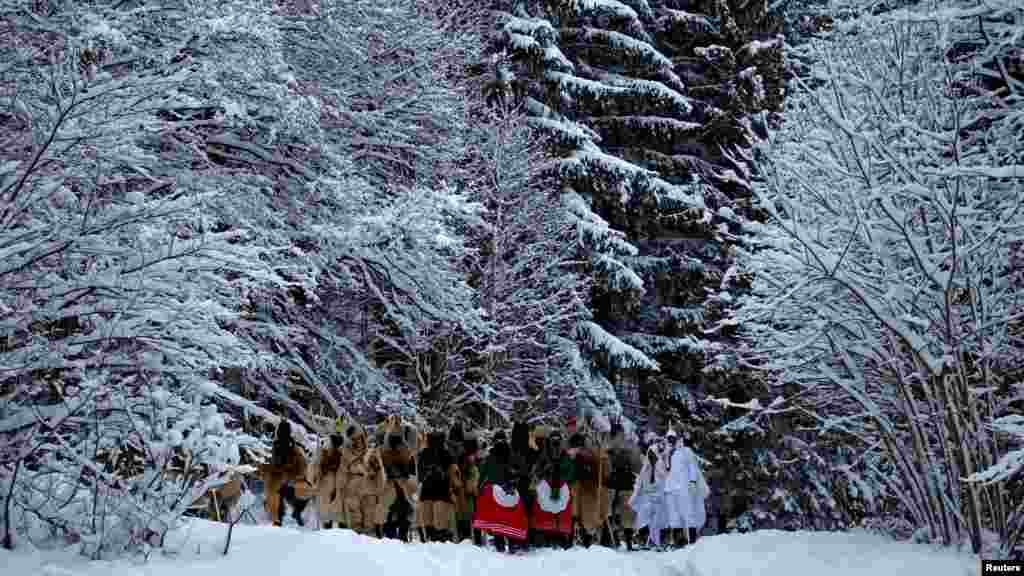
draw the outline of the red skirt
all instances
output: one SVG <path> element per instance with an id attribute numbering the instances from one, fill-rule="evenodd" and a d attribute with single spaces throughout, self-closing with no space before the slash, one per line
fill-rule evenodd
<path id="1" fill-rule="evenodd" d="M 477 504 L 473 522 L 474 528 L 522 541 L 527 539 L 527 533 L 528 521 L 524 505 L 518 496 L 513 506 L 499 504 L 494 495 L 493 484 L 488 483 L 483 488 L 477 499 Z"/>
<path id="2" fill-rule="evenodd" d="M 548 510 L 542 509 L 540 493 L 534 500 L 531 518 L 533 528 L 545 532 L 555 532 L 568 535 L 573 534 L 572 511 L 572 496 L 568 484 L 562 482 L 559 495 L 564 497 L 559 499 L 562 506 L 557 506 L 561 511 L 551 511 L 553 506 L 545 506 Z M 547 492 L 543 489 L 538 492 Z"/>

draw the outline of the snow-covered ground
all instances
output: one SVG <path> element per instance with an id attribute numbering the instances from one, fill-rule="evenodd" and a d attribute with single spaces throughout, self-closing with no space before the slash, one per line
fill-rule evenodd
<path id="1" fill-rule="evenodd" d="M 520 556 L 507 556 L 465 544 L 408 544 L 362 537 L 347 531 L 301 531 L 290 528 L 244 525 L 236 527 L 229 556 L 221 556 L 226 530 L 225 525 L 196 520 L 188 530 L 174 536 L 173 554 L 154 554 L 149 561 L 87 562 L 70 550 L 59 552 L 0 551 L 0 574 L 14 576 L 231 576 L 350 574 L 365 576 L 567 576 L 571 575 L 604 576 L 850 576 L 905 576 L 910 573 L 931 576 L 962 576 L 980 574 L 980 563 L 974 556 L 926 546 L 898 543 L 870 533 L 821 533 L 768 531 L 707 537 L 690 549 L 668 553 L 615 551 L 599 547 L 561 551 L 539 551 Z"/>

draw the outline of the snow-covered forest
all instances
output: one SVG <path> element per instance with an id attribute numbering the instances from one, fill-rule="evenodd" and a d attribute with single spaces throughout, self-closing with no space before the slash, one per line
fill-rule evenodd
<path id="1" fill-rule="evenodd" d="M 714 531 L 865 529 L 996 557 L 1024 559 L 1024 3 L 1009 0 L 0 0 L 0 541 L 9 550 L 24 543 L 75 542 L 93 559 L 156 549 L 205 493 L 268 459 L 273 426 L 287 418 L 314 452 L 339 417 L 369 426 L 385 414 L 422 426 L 501 430 L 518 421 L 558 426 L 577 418 L 599 427 L 620 419 L 632 436 L 674 425 L 702 458 Z"/>

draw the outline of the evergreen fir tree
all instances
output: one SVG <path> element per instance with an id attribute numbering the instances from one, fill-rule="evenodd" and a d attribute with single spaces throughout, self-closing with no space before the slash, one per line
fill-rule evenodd
<path id="1" fill-rule="evenodd" d="M 697 447 L 712 462 L 717 494 L 714 506 L 738 529 L 772 523 L 800 523 L 806 505 L 773 501 L 774 488 L 788 484 L 796 495 L 805 473 L 813 473 L 816 463 L 788 469 L 781 464 L 788 455 L 780 445 L 772 411 L 754 413 L 735 408 L 757 398 L 767 402 L 766 390 L 734 359 L 738 327 L 725 322 L 736 298 L 749 288 L 751 278 L 735 265 L 735 248 L 744 241 L 746 223 L 762 219 L 751 194 L 756 171 L 752 145 L 766 134 L 782 105 L 782 37 L 775 34 L 778 24 L 763 5 L 742 6 L 722 0 L 703 2 L 628 0 L 551 0 L 504 3 L 489 50 L 494 71 L 493 94 L 524 101 L 536 125 L 554 134 L 559 161 L 555 165 L 567 200 L 578 210 L 582 230 L 615 242 L 592 242 L 588 247 L 595 329 L 606 342 L 621 342 L 623 347 L 593 348 L 591 359 L 616 390 L 625 412 L 638 424 L 661 429 L 671 420 L 682 420 Z M 742 479 L 723 475 L 722 471 L 743 469 Z M 759 488 L 747 488 L 753 475 Z"/>

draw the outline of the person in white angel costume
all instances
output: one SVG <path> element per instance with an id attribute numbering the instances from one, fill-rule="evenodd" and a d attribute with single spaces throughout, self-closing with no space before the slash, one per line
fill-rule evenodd
<path id="1" fill-rule="evenodd" d="M 696 454 L 677 434 L 671 427 L 666 435 L 668 468 L 668 476 L 665 489 L 666 493 L 665 498 L 668 520 L 668 526 L 671 530 L 674 546 L 679 547 L 696 542 L 698 535 L 706 523 L 706 513 L 705 502 L 709 494 L 708 488 Z"/>
<path id="2" fill-rule="evenodd" d="M 667 524 L 667 513 L 664 488 L 667 477 L 667 463 L 660 455 L 658 437 L 651 431 L 645 437 L 644 442 L 647 446 L 644 461 L 640 473 L 637 477 L 633 492 L 628 503 L 636 513 L 636 522 L 635 527 L 639 533 L 647 532 L 649 536 L 646 543 L 658 547 L 662 545 L 661 534 Z"/>

